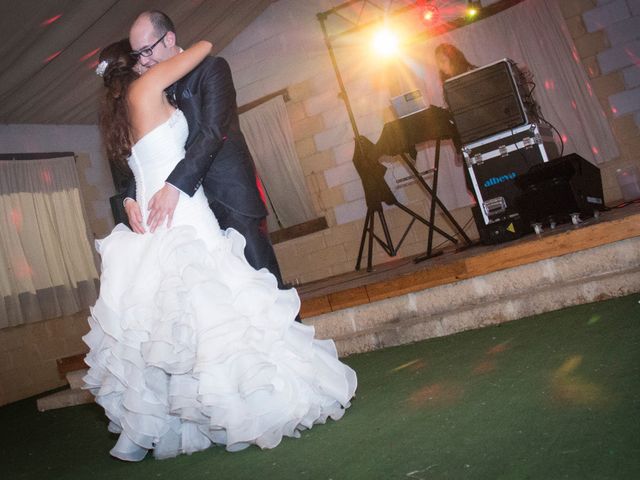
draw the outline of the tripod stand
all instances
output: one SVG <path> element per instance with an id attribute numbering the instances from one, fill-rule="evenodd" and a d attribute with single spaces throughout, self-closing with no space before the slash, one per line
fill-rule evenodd
<path id="1" fill-rule="evenodd" d="M 365 243 L 368 239 L 367 269 L 369 273 L 372 269 L 373 243 L 374 239 L 389 256 L 395 256 L 400 248 L 413 224 L 417 220 L 429 227 L 431 233 L 434 230 L 452 242 L 457 243 L 456 239 L 420 215 L 399 202 L 389 187 L 384 178 L 386 167 L 378 162 L 374 152 L 375 146 L 366 138 L 361 136 L 356 138 L 353 162 L 363 184 L 367 206 L 367 211 L 363 228 L 355 270 L 360 270 Z M 383 203 L 396 206 L 412 217 L 401 238 L 396 246 L 394 246 L 384 214 Z M 383 230 L 384 240 L 375 234 L 375 216 L 376 212 Z"/>
<path id="2" fill-rule="evenodd" d="M 440 200 L 437 195 L 440 154 L 440 144 L 441 140 L 439 137 L 436 141 L 435 151 L 433 180 L 431 188 L 425 181 L 405 153 L 400 154 L 401 158 L 431 197 L 429 221 L 433 224 L 435 220 L 436 204 L 440 209 L 445 216 L 458 231 L 468 246 L 472 243 L 470 239 Z M 428 233 L 427 250 L 425 254 L 414 258 L 414 263 L 418 263 L 434 256 L 432 249 L 433 239 L 433 231 L 438 229 L 434 228 L 430 228 Z M 457 239 L 445 234 L 445 238 L 457 245 Z"/>
<path id="3" fill-rule="evenodd" d="M 472 244 L 471 240 L 437 196 L 441 139 L 452 139 L 457 146 L 458 134 L 453 124 L 450 112 L 444 109 L 432 106 L 425 110 L 420 111 L 403 118 L 388 122 L 384 126 L 380 138 L 375 146 L 374 156 L 378 157 L 384 154 L 389 155 L 399 155 L 420 184 L 424 188 L 431 198 L 429 217 L 429 230 L 426 253 L 414 259 L 415 263 L 431 258 L 435 255 L 432 250 L 434 230 L 442 235 L 448 240 L 455 244 L 459 242 L 453 237 L 434 226 L 436 205 L 468 246 Z M 414 159 L 417 154 L 415 145 L 430 140 L 435 140 L 434 172 L 432 186 L 428 185 L 406 153 L 411 154 Z"/>

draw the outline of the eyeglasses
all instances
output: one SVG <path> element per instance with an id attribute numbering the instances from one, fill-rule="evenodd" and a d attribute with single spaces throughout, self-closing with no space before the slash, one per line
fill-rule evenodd
<path id="1" fill-rule="evenodd" d="M 134 59 L 138 59 L 140 56 L 145 57 L 149 57 L 153 54 L 153 50 L 155 46 L 159 44 L 165 37 L 168 32 L 165 32 L 156 42 L 149 46 L 137 51 L 131 51 L 130 54 Z"/>

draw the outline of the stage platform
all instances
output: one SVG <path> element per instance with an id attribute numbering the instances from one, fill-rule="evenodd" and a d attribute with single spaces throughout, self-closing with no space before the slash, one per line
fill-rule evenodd
<path id="1" fill-rule="evenodd" d="M 526 316 L 567 306 L 640 291 L 640 204 L 636 203 L 599 213 L 599 218 L 588 219 L 577 226 L 566 224 L 545 231 L 540 235 L 531 234 L 514 241 L 489 246 L 477 244 L 461 251 L 448 250 L 441 255 L 416 264 L 412 258 L 392 259 L 386 263 L 374 266 L 373 271 L 359 270 L 302 285 L 298 288 L 302 301 L 301 314 L 304 323 L 313 324 L 321 337 L 335 338 L 342 354 L 374 349 L 391 344 L 399 344 Z M 526 304 L 529 292 L 532 300 L 538 294 L 549 295 L 567 288 L 570 284 L 576 287 L 562 298 L 548 302 L 537 298 L 538 308 L 522 308 L 510 315 L 498 314 L 496 319 L 479 318 L 479 323 L 465 319 L 462 324 L 443 327 L 447 320 L 464 313 L 473 315 L 479 304 L 508 302 L 511 296 Z M 429 316 L 436 317 L 440 327 L 421 328 L 424 332 L 409 338 L 381 339 L 392 331 L 397 333 L 402 326 L 416 328 L 416 323 L 430 322 Z M 368 340 L 351 345 L 354 336 L 370 335 Z M 590 282 L 600 285 L 590 294 L 583 291 Z M 450 303 L 434 309 L 433 304 L 441 304 L 445 296 Z M 609 285 L 605 288 L 598 278 Z"/>

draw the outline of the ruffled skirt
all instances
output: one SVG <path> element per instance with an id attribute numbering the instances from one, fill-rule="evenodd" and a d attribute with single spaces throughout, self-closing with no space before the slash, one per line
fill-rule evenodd
<path id="1" fill-rule="evenodd" d="M 314 328 L 293 321 L 301 303 L 295 290 L 278 290 L 275 277 L 265 269 L 257 271 L 248 264 L 243 254 L 245 240 L 236 230 L 229 229 L 215 242 L 207 244 L 198 237 L 193 227 L 183 226 L 139 236 L 120 224 L 108 237 L 97 243 L 102 259 L 100 296 L 89 317 L 90 331 L 83 339 L 90 349 L 85 361 L 90 368 L 84 380 L 110 420 L 109 430 L 121 434 L 115 454 L 127 449 L 137 450 L 129 459 L 141 459 L 150 448 L 159 459 L 202 450 L 214 444 L 224 445 L 231 452 L 255 444 L 262 448 L 274 448 L 284 436 L 297 437 L 300 431 L 329 418 L 340 419 L 356 391 L 356 372 L 338 360 L 333 340 L 314 340 Z"/>

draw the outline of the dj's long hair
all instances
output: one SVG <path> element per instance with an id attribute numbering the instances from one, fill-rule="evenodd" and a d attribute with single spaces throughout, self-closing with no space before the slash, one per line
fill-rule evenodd
<path id="1" fill-rule="evenodd" d="M 443 83 L 448 79 L 476 68 L 476 66 L 470 63 L 459 49 L 453 45 L 448 43 L 442 43 L 436 47 L 435 52 L 436 60 L 438 56 L 444 56 L 448 58 L 452 66 L 453 74 L 448 75 L 439 70 L 440 81 Z"/>
<path id="2" fill-rule="evenodd" d="M 99 117 L 99 123 L 108 159 L 111 164 L 125 174 L 130 174 L 127 160 L 131 152 L 131 126 L 130 122 L 127 95 L 131 83 L 138 78 L 138 74 L 133 70 L 136 60 L 130 55 L 131 47 L 128 39 L 123 39 L 104 48 L 99 55 L 99 65 L 106 61 L 106 67 L 102 74 L 105 90 L 101 105 Z"/>

